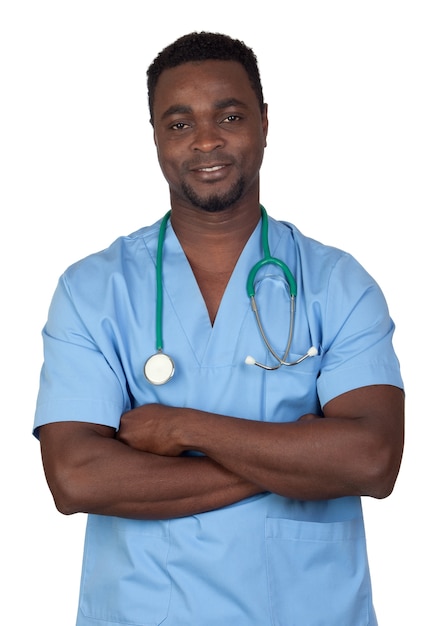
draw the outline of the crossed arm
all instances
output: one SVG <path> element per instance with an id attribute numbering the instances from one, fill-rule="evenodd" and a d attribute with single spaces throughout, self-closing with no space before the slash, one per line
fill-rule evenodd
<path id="1" fill-rule="evenodd" d="M 331 400 L 324 408 L 324 418 L 306 414 L 298 422 L 276 423 L 252 421 L 184 408 L 174 408 L 156 404 L 142 406 L 124 414 L 117 434 L 112 428 L 81 422 L 60 422 L 40 427 L 40 439 L 45 473 L 58 509 L 65 514 L 84 512 L 142 519 L 153 519 L 185 516 L 219 508 L 256 494 L 269 491 L 288 497 L 308 500 L 360 495 L 382 498 L 391 493 L 398 473 L 402 455 L 404 432 L 404 394 L 394 386 L 378 385 L 356 389 Z M 183 451 L 198 450 L 204 456 L 180 456 Z"/>

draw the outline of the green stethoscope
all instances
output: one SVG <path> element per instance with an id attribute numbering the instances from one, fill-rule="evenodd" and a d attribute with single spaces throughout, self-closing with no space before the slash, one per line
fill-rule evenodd
<path id="1" fill-rule="evenodd" d="M 276 370 L 283 366 L 291 366 L 299 364 L 307 358 L 317 355 L 317 350 L 313 345 L 303 356 L 292 362 L 287 362 L 286 359 L 291 347 L 294 327 L 295 305 L 295 300 L 297 293 L 297 286 L 294 276 L 286 264 L 281 260 L 271 256 L 268 240 L 268 217 L 265 209 L 261 204 L 262 225 L 261 238 L 264 257 L 256 263 L 250 271 L 247 281 L 246 288 L 262 339 L 268 350 L 276 360 L 277 364 L 273 366 L 266 365 L 258 362 L 251 356 L 247 356 L 245 363 L 251 365 L 255 365 L 269 371 Z M 256 276 L 260 269 L 269 264 L 278 266 L 284 274 L 289 287 L 290 299 L 290 318 L 287 344 L 283 356 L 279 356 L 272 347 L 262 326 L 255 297 L 255 289 L 254 285 Z M 158 241 L 156 263 L 156 289 L 157 293 L 156 310 L 156 353 L 147 359 L 144 368 L 145 377 L 151 384 L 158 385 L 164 384 L 170 380 L 174 374 L 175 366 L 171 357 L 163 352 L 163 250 L 166 228 L 171 212 L 170 210 L 163 218 L 160 227 Z"/>

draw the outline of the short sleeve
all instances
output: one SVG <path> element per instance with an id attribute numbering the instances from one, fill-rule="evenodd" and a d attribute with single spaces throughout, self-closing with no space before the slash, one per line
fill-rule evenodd
<path id="1" fill-rule="evenodd" d="M 323 320 L 322 357 L 321 370 L 317 385 L 320 402 L 323 407 L 331 399 L 350 390 L 369 385 L 386 384 L 403 388 L 399 362 L 395 354 L 392 342 L 394 331 L 394 323 L 390 317 L 386 301 L 380 288 L 368 273 L 349 254 L 343 254 L 335 265 L 330 274 Z"/>
<path id="2" fill-rule="evenodd" d="M 34 425 L 35 435 L 40 426 L 46 423 L 64 421 L 81 421 L 102 424 L 117 428 L 122 414 L 128 407 L 123 375 L 112 365 L 111 348 L 104 354 L 101 346 L 98 347 L 71 296 L 66 277 L 64 275 L 59 282 L 51 303 L 47 322 L 43 330 L 44 360 L 40 378 L 40 386 L 37 403 Z M 118 359 L 113 358 L 115 365 Z"/>

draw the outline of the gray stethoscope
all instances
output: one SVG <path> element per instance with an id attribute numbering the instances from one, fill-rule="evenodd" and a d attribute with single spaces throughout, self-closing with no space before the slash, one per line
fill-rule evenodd
<path id="1" fill-rule="evenodd" d="M 258 327 L 265 345 L 277 362 L 273 367 L 258 362 L 251 356 L 246 357 L 245 364 L 254 365 L 269 371 L 277 370 L 282 366 L 291 366 L 299 364 L 307 358 L 317 355 L 317 350 L 313 345 L 303 356 L 292 362 L 287 362 L 286 359 L 291 347 L 294 327 L 295 303 L 297 292 L 296 282 L 288 266 L 281 260 L 271 256 L 268 240 L 268 220 L 265 208 L 261 204 L 262 224 L 262 230 L 261 237 L 264 257 L 254 265 L 249 274 L 246 287 L 256 319 Z M 269 264 L 276 265 L 282 270 L 288 283 L 290 295 L 290 318 L 288 338 L 284 354 L 281 358 L 274 350 L 270 344 L 262 326 L 255 298 L 255 291 L 254 284 L 256 275 L 261 268 Z M 163 250 L 166 228 L 171 212 L 170 210 L 163 218 L 160 227 L 158 241 L 156 263 L 156 289 L 157 293 L 156 310 L 156 353 L 148 358 L 144 366 L 144 373 L 147 380 L 153 385 L 162 385 L 171 379 L 176 369 L 172 358 L 163 352 L 163 337 L 162 333 L 163 315 Z"/>

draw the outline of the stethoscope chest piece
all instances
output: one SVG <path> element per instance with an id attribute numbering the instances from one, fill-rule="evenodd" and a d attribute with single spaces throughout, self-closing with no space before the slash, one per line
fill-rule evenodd
<path id="1" fill-rule="evenodd" d="M 172 378 L 175 369 L 173 360 L 167 355 L 162 352 L 157 352 L 146 360 L 144 367 L 144 374 L 146 378 L 151 384 L 158 385 L 164 384 Z"/>

